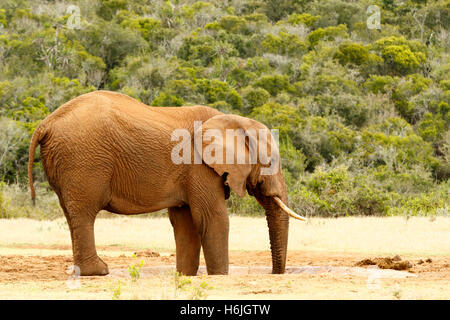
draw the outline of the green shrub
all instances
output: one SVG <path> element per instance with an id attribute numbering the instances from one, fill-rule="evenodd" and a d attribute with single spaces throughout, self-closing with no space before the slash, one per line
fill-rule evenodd
<path id="1" fill-rule="evenodd" d="M 247 113 L 251 112 L 254 108 L 259 107 L 265 104 L 269 100 L 270 96 L 269 92 L 262 88 L 258 88 L 248 87 L 243 89 L 242 94 L 245 104 L 247 112 Z"/>
<path id="2" fill-rule="evenodd" d="M 294 13 L 287 17 L 287 22 L 290 24 L 294 25 L 298 25 L 303 24 L 309 27 L 313 27 L 313 26 L 320 17 L 321 16 L 314 16 L 308 13 L 304 13 L 298 14 L 299 13 Z"/>
<path id="3" fill-rule="evenodd" d="M 450 121 L 450 68 L 446 27 L 449 20 L 448 1 L 377 1 L 381 11 L 381 29 L 367 29 L 367 2 L 336 0 L 310 1 L 301 0 L 191 1 L 154 1 L 132 0 L 75 1 L 81 12 L 81 29 L 72 29 L 67 25 L 71 17 L 59 2 L 2 1 L 0 12 L 0 176 L 2 183 L 0 215 L 6 217 L 54 218 L 61 215 L 56 197 L 47 186 L 38 187 L 37 207 L 30 207 L 27 187 L 28 148 L 31 134 L 45 117 L 70 99 L 90 91 L 102 89 L 122 92 L 144 103 L 159 106 L 208 105 L 223 112 L 249 116 L 279 131 L 281 156 L 290 197 L 297 207 L 313 214 L 327 216 L 350 215 L 424 214 L 428 215 L 448 213 L 448 179 L 450 175 L 449 125 Z M 229 203 L 233 213 L 261 214 L 262 210 L 253 198 L 238 199 L 233 196 Z M 46 180 L 38 152 L 33 174 L 37 185 Z M 343 181 L 339 188 L 329 178 L 342 176 Z M 324 189 L 315 188 L 322 178 L 325 183 Z"/>
<path id="4" fill-rule="evenodd" d="M 292 56 L 296 56 L 301 55 L 307 52 L 307 44 L 300 38 L 298 36 L 283 32 L 280 32 L 279 35 L 270 34 L 266 35 L 264 39 L 261 44 L 261 49 L 265 52 L 276 54 Z"/>
<path id="5" fill-rule="evenodd" d="M 106 20 L 111 20 L 119 9 L 125 9 L 127 5 L 127 1 L 125 0 L 102 0 L 99 7 L 98 8 L 96 13 L 101 17 Z"/>
<path id="6" fill-rule="evenodd" d="M 166 92 L 161 92 L 151 103 L 151 105 L 156 106 L 181 106 L 185 104 L 184 100 L 181 98 L 174 95 L 168 94 L 164 93 Z"/>
<path id="7" fill-rule="evenodd" d="M 420 106 L 416 104 L 412 101 L 413 96 L 416 96 L 427 90 L 431 83 L 431 81 L 418 74 L 414 74 L 406 77 L 401 80 L 395 88 L 392 93 L 392 100 L 397 111 L 406 119 L 411 123 L 416 123 L 422 117 L 425 112 L 422 111 Z M 427 99 L 428 104 L 430 99 Z"/>
<path id="8" fill-rule="evenodd" d="M 426 113 L 421 121 L 418 126 L 418 132 L 422 138 L 426 141 L 433 142 L 441 139 L 446 129 L 446 124 L 440 115 L 433 116 L 433 113 Z"/>
<path id="9" fill-rule="evenodd" d="M 298 186 L 291 196 L 291 202 L 299 212 L 305 212 L 310 215 L 315 216 L 324 216 L 331 217 L 355 215 L 384 215 L 387 211 L 387 203 L 388 199 L 385 193 L 373 186 L 371 186 L 359 177 L 352 176 L 346 167 L 341 166 L 327 170 L 318 167 L 312 175 L 307 176 L 303 184 Z"/>
<path id="10" fill-rule="evenodd" d="M 56 195 L 53 191 L 49 191 L 46 187 L 36 189 L 36 205 L 33 207 L 29 190 L 21 185 L 15 184 L 6 184 L 2 182 L 0 184 L 0 218 L 29 218 L 41 220 L 53 219 L 63 217 L 63 213 Z"/>
<path id="11" fill-rule="evenodd" d="M 339 47 L 334 57 L 339 60 L 340 63 L 344 65 L 350 63 L 358 65 L 361 65 L 367 62 L 369 58 L 369 49 L 364 46 L 360 44 L 356 43 L 342 43 Z"/>
<path id="12" fill-rule="evenodd" d="M 178 57 L 184 60 L 192 61 L 194 64 L 198 65 L 205 66 L 209 64 L 213 61 L 215 54 L 215 42 L 213 37 L 209 36 L 198 36 L 196 37 L 190 37 L 185 39 L 181 47 L 178 51 Z"/>
<path id="13" fill-rule="evenodd" d="M 281 92 L 285 90 L 288 90 L 290 83 L 289 85 L 289 80 L 287 76 L 283 75 L 265 75 L 258 79 L 254 84 L 254 86 L 260 87 L 264 89 L 268 92 L 273 96 L 274 96 Z"/>
<path id="14" fill-rule="evenodd" d="M 4 189 L 6 185 L 4 182 L 0 182 L 0 218 L 10 218 L 9 205 L 9 200 L 8 202 L 5 198 L 3 190 Z"/>
<path id="15" fill-rule="evenodd" d="M 301 118 L 294 107 L 287 105 L 281 105 L 277 103 L 267 103 L 259 107 L 254 108 L 250 116 L 252 118 L 263 123 L 272 129 L 276 129 L 280 131 L 280 137 L 288 137 L 294 128 L 298 126 L 301 122 Z"/>
<path id="16" fill-rule="evenodd" d="M 215 80 L 203 79 L 199 79 L 195 81 L 198 92 L 204 96 L 207 103 L 212 103 L 223 100 L 230 104 L 233 108 L 237 109 L 241 109 L 243 105 L 242 99 L 235 89 L 229 87 L 227 83 L 221 81 Z"/>
<path id="17" fill-rule="evenodd" d="M 432 146 L 424 141 L 421 137 L 413 133 L 400 135 L 387 135 L 381 132 L 365 130 L 361 133 L 360 147 L 361 152 L 359 158 L 364 161 L 367 166 L 376 166 L 380 164 L 386 164 L 390 163 L 394 168 L 403 166 L 410 167 L 417 164 L 421 164 L 429 168 L 434 164 Z"/>
<path id="18" fill-rule="evenodd" d="M 313 48 L 317 45 L 319 41 L 323 40 L 330 41 L 334 41 L 336 38 L 341 37 L 339 38 L 344 38 L 348 37 L 347 29 L 347 25 L 341 24 L 337 26 L 332 26 L 325 28 L 319 28 L 315 30 L 308 34 L 308 40 L 310 44 L 310 47 Z"/>
<path id="19" fill-rule="evenodd" d="M 230 197 L 227 201 L 227 207 L 230 213 L 239 215 L 248 216 L 264 216 L 264 210 L 258 203 L 254 197 L 247 195 L 243 198 L 239 198 L 233 191 Z"/>
<path id="20" fill-rule="evenodd" d="M 387 93 L 392 87 L 394 83 L 395 79 L 389 76 L 385 76 L 371 75 L 366 81 L 363 86 L 373 93 L 377 94 L 380 93 Z"/>
<path id="21" fill-rule="evenodd" d="M 362 99 L 355 95 L 343 93 L 345 94 L 337 94 L 333 96 L 329 95 L 317 95 L 314 100 L 318 107 L 316 113 L 321 116 L 328 116 L 336 114 L 343 119 L 342 121 L 345 125 L 358 127 L 362 127 L 368 119 L 369 113 L 369 109 Z"/>
<path id="22" fill-rule="evenodd" d="M 416 72 L 422 64 L 426 62 L 426 57 L 425 46 L 420 42 L 411 40 L 407 40 L 403 37 L 395 37 L 394 36 L 380 39 L 373 43 L 370 48 L 383 58 L 386 72 L 390 74 L 399 75 L 404 75 Z"/>

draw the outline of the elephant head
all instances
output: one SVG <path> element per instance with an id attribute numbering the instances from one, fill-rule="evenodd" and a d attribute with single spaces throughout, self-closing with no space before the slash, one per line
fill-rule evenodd
<path id="1" fill-rule="evenodd" d="M 265 211 L 269 230 L 272 258 L 273 273 L 283 273 L 285 269 L 287 245 L 288 241 L 289 215 L 301 220 L 307 220 L 303 217 L 298 215 L 287 207 L 288 201 L 286 186 L 281 168 L 281 163 L 277 145 L 269 129 L 260 122 L 247 118 L 235 115 L 217 115 L 206 121 L 200 128 L 196 130 L 196 134 L 202 137 L 201 141 L 195 139 L 195 151 L 203 150 L 201 154 L 204 162 L 223 178 L 225 184 L 241 197 L 245 196 L 245 191 L 256 198 Z"/>

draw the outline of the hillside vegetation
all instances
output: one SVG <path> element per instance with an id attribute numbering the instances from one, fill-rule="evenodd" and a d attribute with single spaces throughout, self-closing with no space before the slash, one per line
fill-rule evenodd
<path id="1" fill-rule="evenodd" d="M 450 58 L 450 1 L 404 0 L 340 1 L 273 0 L 213 1 L 77 0 L 65 1 L 0 0 L 0 182 L 0 217 L 30 216 L 40 218 L 49 218 L 61 215 L 56 198 L 50 191 L 37 155 L 34 174 L 38 182 L 38 206 L 31 208 L 26 183 L 26 165 L 31 134 L 40 121 L 65 102 L 81 94 L 99 89 L 119 91 L 153 106 L 208 105 L 221 111 L 251 117 L 279 131 L 280 147 L 292 207 L 302 214 L 333 217 L 344 215 L 448 215 L 450 163 Z M 257 214 L 262 211 L 252 198 L 238 199 L 234 194 L 228 204 L 233 213 Z M 370 5 L 376 5 L 380 12 L 380 28 L 369 28 L 367 21 L 377 17 Z"/>

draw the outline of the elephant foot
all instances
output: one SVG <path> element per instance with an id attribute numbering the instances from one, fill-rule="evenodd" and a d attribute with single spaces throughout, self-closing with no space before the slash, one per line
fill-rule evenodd
<path id="1" fill-rule="evenodd" d="M 228 274 L 228 269 L 224 270 L 211 270 L 207 268 L 207 271 L 208 275 L 228 275 L 229 273 Z"/>
<path id="2" fill-rule="evenodd" d="M 198 271 L 198 265 L 197 267 L 189 268 L 181 268 L 177 267 L 177 272 L 183 275 L 188 276 L 196 276 Z"/>
<path id="3" fill-rule="evenodd" d="M 83 262 L 84 263 L 77 264 L 80 269 L 80 275 L 83 276 L 103 276 L 109 274 L 109 270 L 107 264 L 99 257 L 97 256 L 93 258 Z"/>

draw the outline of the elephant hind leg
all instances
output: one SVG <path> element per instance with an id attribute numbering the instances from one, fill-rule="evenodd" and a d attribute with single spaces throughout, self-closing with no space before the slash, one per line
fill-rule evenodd
<path id="1" fill-rule="evenodd" d="M 109 273 L 108 267 L 104 261 L 98 256 L 95 245 L 94 226 L 95 217 L 98 213 L 90 209 L 80 207 L 78 202 L 70 201 L 61 204 L 63 209 L 69 226 L 72 242 L 72 247 L 75 266 L 80 268 L 80 276 L 106 275 Z"/>
<path id="2" fill-rule="evenodd" d="M 78 165 L 85 171 L 67 171 L 59 177 L 60 179 L 56 187 L 61 206 L 65 214 L 69 226 L 72 242 L 72 248 L 74 261 L 74 265 L 80 268 L 80 275 L 84 276 L 99 275 L 105 275 L 109 273 L 107 265 L 97 254 L 95 245 L 94 228 L 95 219 L 98 213 L 110 200 L 110 186 L 108 173 L 100 172 L 96 172 L 94 168 L 83 162 Z"/>
<path id="3" fill-rule="evenodd" d="M 189 207 L 170 207 L 168 210 L 171 223 L 174 229 L 175 240 L 176 244 L 176 251 L 177 271 L 186 275 L 196 275 L 198 270 L 201 244 L 200 235 L 194 224 Z"/>

